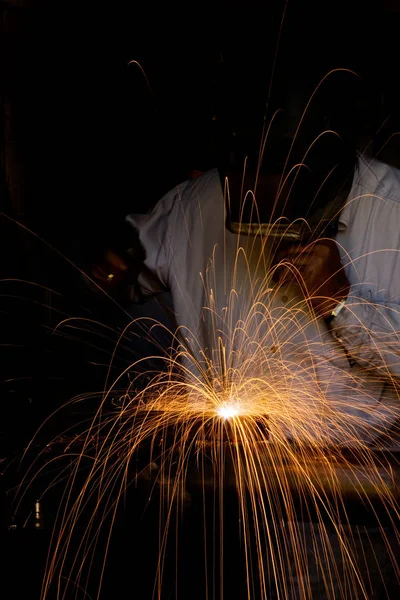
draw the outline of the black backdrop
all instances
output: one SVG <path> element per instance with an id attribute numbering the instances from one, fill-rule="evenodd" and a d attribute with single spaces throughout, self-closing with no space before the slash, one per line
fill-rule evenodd
<path id="1" fill-rule="evenodd" d="M 258 142 L 273 73 L 268 119 L 278 106 L 286 110 L 275 131 L 276 138 L 283 133 L 289 100 L 298 97 L 301 104 L 330 68 L 353 68 L 365 82 L 363 108 L 366 112 L 364 127 L 371 134 L 396 105 L 393 82 L 396 66 L 394 14 L 384 13 L 382 3 L 338 2 L 329 5 L 313 2 L 253 2 L 179 4 L 118 2 L 100 7 L 90 3 L 28 3 L 20 23 L 12 79 L 16 142 L 24 178 L 23 213 L 51 238 L 67 245 L 71 237 L 83 240 L 104 225 L 109 226 L 111 217 L 146 209 L 193 168 L 208 168 L 227 156 L 234 146 L 244 150 Z M 347 80 L 337 81 L 336 94 L 345 96 Z M 133 58 L 144 68 L 145 76 L 137 65 L 126 66 Z"/>

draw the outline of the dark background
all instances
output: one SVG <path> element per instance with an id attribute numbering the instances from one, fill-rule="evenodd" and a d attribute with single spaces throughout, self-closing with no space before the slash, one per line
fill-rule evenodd
<path id="1" fill-rule="evenodd" d="M 101 390 L 119 332 L 132 316 L 149 313 L 163 320 L 165 308 L 156 302 L 138 309 L 126 303 L 121 308 L 89 285 L 79 269 L 85 269 L 112 234 L 113 224 L 130 212 L 145 212 L 176 183 L 187 178 L 191 171 L 239 161 L 257 151 L 263 126 L 280 109 L 264 159 L 270 162 L 283 155 L 310 94 L 330 69 L 345 68 L 357 72 L 358 79 L 344 72 L 334 74 L 329 94 L 332 106 L 343 107 L 354 128 L 359 148 L 400 167 L 397 137 L 400 119 L 398 84 L 400 9 L 397 2 L 344 2 L 276 1 L 164 3 L 104 2 L 0 1 L 0 82 L 1 174 L 0 349 L 2 354 L 0 384 L 0 456 L 8 467 L 3 469 L 4 524 L 7 529 L 12 513 L 12 490 L 19 477 L 13 466 L 39 422 L 74 395 Z M 117 354 L 113 374 L 153 348 L 135 329 Z M 59 430 L 91 413 L 94 407 L 84 403 L 67 412 L 54 425 Z M 54 331 L 60 320 L 70 316 L 91 319 L 101 325 L 85 322 Z M 317 99 L 310 114 L 325 110 Z"/>
<path id="2" fill-rule="evenodd" d="M 145 210 L 192 169 L 212 167 L 235 149 L 253 151 L 260 137 L 268 98 L 267 122 L 278 107 L 284 111 L 272 133 L 276 144 L 283 134 L 292 133 L 302 108 L 321 79 L 333 68 L 353 69 L 363 80 L 358 89 L 359 133 L 371 138 L 389 116 L 385 133 L 396 131 L 397 108 L 396 83 L 396 27 L 399 15 L 381 2 L 340 2 L 328 7 L 312 2 L 264 2 L 195 3 L 183 9 L 173 5 L 116 2 L 99 8 L 88 2 L 73 6 L 50 2 L 2 3 L 5 72 L 4 99 L 12 114 L 12 142 L 20 173 L 17 183 L 10 184 L 10 165 L 8 169 L 10 212 L 23 215 L 58 243 L 84 238 L 114 216 L 124 216 L 128 211 Z M 355 78 L 347 74 L 335 74 L 330 88 L 336 102 L 349 106 L 356 101 L 353 92 Z M 127 66 L 131 59 L 139 62 L 143 70 L 135 65 Z M 313 111 L 318 111 L 318 97 Z"/>

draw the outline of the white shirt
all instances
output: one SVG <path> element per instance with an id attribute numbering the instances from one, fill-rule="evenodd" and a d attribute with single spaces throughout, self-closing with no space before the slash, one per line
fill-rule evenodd
<path id="1" fill-rule="evenodd" d="M 341 212 L 337 240 L 341 253 L 342 262 L 351 285 L 347 309 L 342 311 L 335 320 L 335 326 L 341 329 L 341 339 L 353 356 L 362 361 L 368 361 L 380 368 L 388 370 L 396 378 L 400 378 L 400 352 L 398 335 L 400 331 L 400 171 L 376 160 L 368 161 L 360 159 L 351 190 L 345 206 Z"/>
<path id="2" fill-rule="evenodd" d="M 184 349 L 182 360 L 185 377 L 224 395 L 226 389 L 248 411 L 261 400 L 268 404 L 277 434 L 331 442 L 350 443 L 354 438 L 369 441 L 379 436 L 398 416 L 400 403 L 388 382 L 388 368 L 395 372 L 400 351 L 392 351 L 396 346 L 392 331 L 400 329 L 400 316 L 397 311 L 400 294 L 400 278 L 395 277 L 399 256 L 392 248 L 400 248 L 400 201 L 396 194 L 400 187 L 400 172 L 380 163 L 360 161 L 348 200 L 341 214 L 338 241 L 342 250 L 342 260 L 352 287 L 346 308 L 335 319 L 335 336 L 328 331 L 324 323 L 313 318 L 296 285 L 276 288 L 271 278 L 272 242 L 261 235 L 255 237 L 234 235 L 225 228 L 225 201 L 217 170 L 212 170 L 192 181 L 186 181 L 166 194 L 148 215 L 128 215 L 127 220 L 137 229 L 146 253 L 145 265 L 151 277 L 141 275 L 139 281 L 143 294 L 152 294 L 167 289 L 171 291 L 177 324 Z M 391 344 L 383 365 L 381 352 L 373 341 L 375 332 L 387 334 L 389 325 Z M 377 370 L 366 372 L 362 352 L 383 371 L 377 376 Z M 354 355 L 357 361 L 352 367 L 343 349 Z M 379 300 L 378 309 L 369 302 Z"/>

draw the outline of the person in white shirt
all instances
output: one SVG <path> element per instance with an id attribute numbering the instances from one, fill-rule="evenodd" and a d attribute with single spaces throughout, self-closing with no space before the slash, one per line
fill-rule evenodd
<path id="1" fill-rule="evenodd" d="M 170 290 L 180 340 L 184 351 L 182 355 L 185 375 L 196 379 L 207 376 L 217 388 L 226 371 L 242 383 L 255 377 L 264 378 L 266 385 L 275 389 L 277 396 L 292 396 L 298 407 L 299 426 L 291 419 L 292 434 L 344 443 L 354 436 L 368 442 L 376 440 L 397 422 L 400 412 L 397 383 L 400 372 L 400 278 L 397 274 L 400 263 L 400 172 L 386 164 L 359 157 L 344 206 L 339 209 L 338 229 L 334 239 L 323 238 L 293 245 L 284 253 L 277 284 L 275 274 L 276 247 L 265 226 L 254 235 L 232 233 L 227 225 L 226 195 L 217 170 L 211 170 L 192 180 L 185 181 L 165 195 L 147 215 L 127 215 L 127 221 L 137 232 L 145 257 L 136 285 L 142 296 L 150 296 L 166 290 Z M 127 264 L 112 253 L 107 266 L 97 271 L 97 278 L 106 282 L 110 269 L 121 273 Z M 301 423 L 302 403 L 308 413 L 314 397 L 316 401 L 317 422 Z M 335 417 L 325 415 L 321 426 L 321 398 L 332 407 Z M 286 422 L 279 425 L 290 436 Z"/>

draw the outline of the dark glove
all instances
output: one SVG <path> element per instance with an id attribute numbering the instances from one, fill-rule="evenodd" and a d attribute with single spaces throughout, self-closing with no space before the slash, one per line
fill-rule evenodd
<path id="1" fill-rule="evenodd" d="M 112 249 L 108 249 L 105 253 L 102 259 L 101 259 L 92 266 L 92 277 L 101 284 L 112 287 L 121 285 L 125 280 L 129 270 L 129 266 L 127 261 L 123 256 Z"/>
<path id="2" fill-rule="evenodd" d="M 307 244 L 295 245 L 288 248 L 283 256 L 279 256 L 280 261 L 278 270 L 280 283 L 295 282 L 301 286 L 305 295 L 318 315 L 325 318 L 329 316 L 340 301 L 346 298 L 349 292 L 350 285 L 341 262 L 338 247 L 334 240 L 324 239 Z"/>

